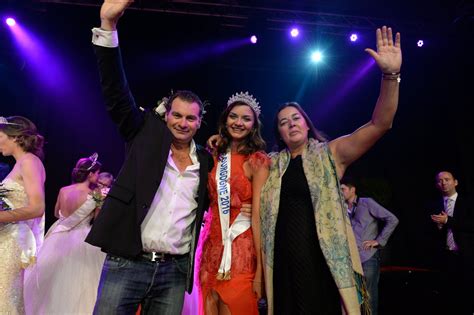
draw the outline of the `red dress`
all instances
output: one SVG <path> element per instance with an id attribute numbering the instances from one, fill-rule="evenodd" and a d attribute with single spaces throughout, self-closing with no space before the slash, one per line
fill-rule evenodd
<path id="1" fill-rule="evenodd" d="M 215 166 L 209 175 L 208 186 L 210 198 L 210 211 L 207 216 L 206 223 L 202 235 L 202 253 L 200 267 L 200 272 L 202 303 L 204 310 L 207 295 L 212 291 L 216 291 L 221 300 L 226 304 L 233 315 L 243 314 L 247 315 L 258 314 L 256 294 L 252 291 L 252 282 L 255 276 L 256 264 L 256 257 L 251 227 L 235 238 L 232 244 L 231 280 L 217 280 L 216 277 L 222 257 L 223 249 L 217 194 L 216 179 L 217 160 L 215 159 Z M 250 155 L 244 155 L 236 153 L 231 153 L 231 169 L 230 184 L 231 204 L 229 225 L 231 225 L 240 212 L 243 203 L 252 204 L 252 182 L 245 176 L 243 166 L 247 160 L 251 168 L 268 167 L 270 161 L 264 152 L 257 152 Z"/>

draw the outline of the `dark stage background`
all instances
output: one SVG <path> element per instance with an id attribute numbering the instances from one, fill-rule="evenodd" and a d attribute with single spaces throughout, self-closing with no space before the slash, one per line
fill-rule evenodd
<path id="1" fill-rule="evenodd" d="M 259 99 L 263 111 L 264 135 L 272 148 L 272 120 L 277 106 L 285 101 L 296 100 L 309 112 L 316 126 L 332 138 L 349 133 L 369 120 L 378 94 L 380 73 L 373 64 L 363 75 L 359 75 L 369 59 L 363 48 L 375 46 L 374 30 L 359 30 L 360 42 L 352 44 L 344 36 L 310 25 L 302 26 L 302 39 L 291 41 L 285 31 L 273 29 L 264 23 L 264 13 L 248 19 L 247 24 L 239 27 L 228 26 L 235 22 L 225 18 L 135 10 L 128 10 L 120 22 L 119 33 L 126 71 L 138 104 L 144 107 L 152 106 L 172 89 L 191 89 L 210 102 L 205 117 L 206 123 L 198 133 L 197 140 L 202 144 L 216 129 L 216 120 L 230 95 L 238 91 L 249 91 Z M 459 191 L 472 191 L 474 175 L 472 160 L 473 153 L 472 88 L 474 70 L 472 58 L 474 30 L 472 2 L 462 1 L 429 2 L 425 1 L 313 1 L 313 10 L 330 13 L 375 17 L 381 23 L 392 25 L 402 33 L 403 62 L 399 109 L 393 128 L 373 149 L 350 168 L 348 173 L 362 180 L 361 194 L 374 197 L 399 217 L 400 223 L 384 253 L 384 265 L 413 266 L 430 269 L 434 264 L 432 250 L 432 228 L 425 203 L 438 195 L 433 185 L 436 170 L 448 168 L 456 171 L 460 181 Z M 22 1 L 6 1 L 0 7 L 2 17 L 13 12 L 22 27 L 33 34 L 39 44 L 40 66 L 35 68 L 28 56 L 20 52 L 8 27 L 3 22 L 0 27 L 0 116 L 23 115 L 33 119 L 47 140 L 45 165 L 47 172 L 47 224 L 51 224 L 56 195 L 60 187 L 69 184 L 71 171 L 77 159 L 98 151 L 104 170 L 117 174 L 123 159 L 123 144 L 103 107 L 95 59 L 91 45 L 91 28 L 99 25 L 99 7 Z M 311 1 L 261 1 L 262 5 L 285 7 L 292 10 L 307 9 Z M 324 49 L 327 59 L 322 65 L 315 66 L 308 63 L 309 48 L 319 46 Z M 253 32 L 258 33 L 258 45 L 233 45 Z M 417 39 L 423 39 L 425 44 L 421 49 L 416 46 Z M 1 157 L 3 162 L 12 163 L 11 159 Z"/>

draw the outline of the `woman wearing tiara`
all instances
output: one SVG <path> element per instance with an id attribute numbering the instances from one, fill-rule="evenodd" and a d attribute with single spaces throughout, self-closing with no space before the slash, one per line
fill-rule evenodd
<path id="1" fill-rule="evenodd" d="M 258 314 L 257 301 L 262 295 L 262 270 L 260 250 L 260 236 L 259 211 L 260 191 L 268 175 L 269 160 L 264 151 L 265 143 L 260 134 L 261 124 L 259 120 L 260 108 L 255 98 L 247 92 L 234 94 L 229 100 L 219 120 L 218 130 L 221 138 L 216 150 L 214 167 L 210 174 L 208 184 L 211 210 L 207 218 L 202 240 L 202 259 L 200 265 L 200 276 L 203 312 L 207 314 Z M 251 217 L 246 216 L 240 211 L 242 204 L 252 203 L 252 212 Z"/>
<path id="2" fill-rule="evenodd" d="M 101 165 L 97 159 L 97 153 L 88 158 L 83 158 L 78 161 L 72 172 L 72 185 L 61 188 L 57 200 L 55 211 L 60 217 L 49 229 L 35 266 L 27 272 L 25 283 L 25 302 L 26 314 L 92 314 L 95 302 L 100 275 L 105 256 L 99 249 L 83 242 L 90 230 L 92 220 L 103 199 L 105 192 L 92 189 L 96 187 Z"/>
<path id="3" fill-rule="evenodd" d="M 0 314 L 24 314 L 23 290 L 24 269 L 35 261 L 36 253 L 42 242 L 44 231 L 44 210 L 45 206 L 44 195 L 45 170 L 41 160 L 43 156 L 43 147 L 44 139 L 38 132 L 35 125 L 29 119 L 20 116 L 0 117 L 0 152 L 5 156 L 13 156 L 15 160 L 13 169 L 0 184 L 0 255 L 1 259 L 0 278 Z"/>

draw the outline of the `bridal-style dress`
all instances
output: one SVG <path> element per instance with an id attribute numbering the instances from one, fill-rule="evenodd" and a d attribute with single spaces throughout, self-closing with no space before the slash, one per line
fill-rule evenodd
<path id="1" fill-rule="evenodd" d="M 105 256 L 98 248 L 90 245 L 84 241 L 90 230 L 96 204 L 92 197 L 88 195 L 87 200 L 72 214 L 67 218 L 62 217 L 53 224 L 46 235 L 44 243 L 38 255 L 37 263 L 27 271 L 25 278 L 25 302 L 26 314 L 40 315 L 45 314 L 76 314 L 92 314 L 96 298 L 98 285 Z"/>

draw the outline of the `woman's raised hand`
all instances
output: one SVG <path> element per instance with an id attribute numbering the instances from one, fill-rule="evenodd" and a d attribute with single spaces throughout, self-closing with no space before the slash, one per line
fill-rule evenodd
<path id="1" fill-rule="evenodd" d="M 380 29 L 379 27 L 376 31 L 376 43 L 377 51 L 367 48 L 364 50 L 372 56 L 383 73 L 391 74 L 392 73 L 399 73 L 400 71 L 402 60 L 400 33 L 395 33 L 395 40 L 393 39 L 392 28 L 384 26 Z"/>

